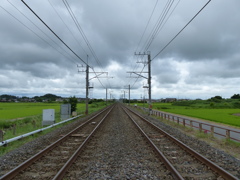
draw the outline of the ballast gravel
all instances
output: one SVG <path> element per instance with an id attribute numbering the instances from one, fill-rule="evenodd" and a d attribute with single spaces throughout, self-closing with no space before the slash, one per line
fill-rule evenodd
<path id="1" fill-rule="evenodd" d="M 86 117 L 78 119 L 71 123 L 57 129 L 45 135 L 39 137 L 32 141 L 27 143 L 16 149 L 6 154 L 0 158 L 0 176 L 1 176 L 17 166 L 50 144 L 60 138 L 60 136 L 75 128 L 77 124 L 85 121 L 93 114 Z M 193 149 L 209 159 L 234 175 L 240 179 L 240 161 L 234 157 L 222 151 L 211 146 L 205 142 L 201 141 L 196 138 L 186 135 L 176 128 L 174 128 L 161 122 L 157 119 L 144 115 L 148 119 L 155 124 L 161 128 Z M 140 168 L 139 171 L 146 175 L 145 179 L 152 179 L 147 174 L 146 170 Z M 129 161 L 129 166 L 131 166 L 131 163 L 135 163 L 133 161 Z M 131 174 L 129 171 L 129 179 L 131 179 Z M 98 168 L 98 165 L 96 162 L 95 168 Z M 119 148 L 115 151 L 122 151 Z M 111 179 L 111 178 L 106 176 L 106 179 Z M 124 128 L 119 126 L 118 129 Z M 103 175 L 99 175 L 100 177 L 105 176 Z M 86 164 L 86 169 L 88 166 Z M 104 167 L 99 167 L 100 168 Z"/>

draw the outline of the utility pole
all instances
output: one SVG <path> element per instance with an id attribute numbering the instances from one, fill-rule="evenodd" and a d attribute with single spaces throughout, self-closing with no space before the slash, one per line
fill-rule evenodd
<path id="1" fill-rule="evenodd" d="M 121 92 L 123 93 L 122 96 L 122 102 L 125 103 L 125 95 L 126 91 L 124 90 Z"/>
<path id="2" fill-rule="evenodd" d="M 142 77 L 148 80 L 148 86 L 147 89 L 148 87 L 149 102 L 148 100 L 149 106 L 149 115 L 150 115 L 152 110 L 151 97 L 151 58 L 150 51 L 146 52 L 148 53 L 143 52 L 145 53 L 140 53 L 140 52 L 137 54 L 136 52 L 135 55 L 140 55 L 143 56 L 147 55 L 148 59 L 148 61 L 146 62 L 142 61 L 144 62 L 138 62 L 140 63 L 147 64 L 148 66 L 148 72 L 127 72 L 129 73 L 133 73 L 139 76 L 136 78 L 141 77 Z M 148 77 L 146 77 L 140 74 L 142 73 L 148 73 Z"/>
<path id="3" fill-rule="evenodd" d="M 107 96 L 108 90 L 106 87 L 106 106 L 107 104 L 107 98 L 108 94 Z"/>
<path id="4" fill-rule="evenodd" d="M 130 84 L 129 86 L 129 106 L 130 104 Z"/>
<path id="5" fill-rule="evenodd" d="M 89 66 L 87 63 L 86 68 L 86 106 L 85 115 L 88 115 L 88 105 L 89 101 L 88 101 L 89 87 Z"/>
<path id="6" fill-rule="evenodd" d="M 130 85 L 126 86 L 123 87 L 128 89 L 128 105 L 130 105 Z M 125 98 L 125 90 L 124 92 L 124 100 Z M 127 91 L 126 90 L 126 92 L 127 92 Z M 127 101 L 126 102 L 127 104 Z"/>
<path id="7" fill-rule="evenodd" d="M 152 107 L 151 100 L 151 56 L 149 51 L 148 56 L 148 78 L 149 92 L 148 91 L 149 95 L 149 109 L 151 112 Z"/>
<path id="8" fill-rule="evenodd" d="M 89 89 L 92 88 L 94 88 L 89 86 L 89 82 L 90 80 L 95 78 L 99 78 L 99 76 L 106 73 L 107 74 L 109 73 L 105 72 L 89 72 L 89 68 L 90 66 L 88 64 L 88 56 L 87 54 L 87 59 L 86 72 L 85 70 L 86 74 L 86 98 L 85 103 L 86 101 L 86 106 L 85 115 L 88 115 L 88 107 L 89 99 L 88 97 L 89 93 Z M 95 76 L 89 79 L 89 73 L 95 73 Z M 80 71 L 77 72 L 84 72 L 84 70 Z"/>

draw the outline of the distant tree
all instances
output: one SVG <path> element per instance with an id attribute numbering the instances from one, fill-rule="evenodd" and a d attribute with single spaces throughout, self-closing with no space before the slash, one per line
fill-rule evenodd
<path id="1" fill-rule="evenodd" d="M 208 101 L 212 102 L 211 101 L 218 103 L 220 103 L 222 99 L 222 97 L 220 96 L 217 96 L 210 98 Z"/>
<path id="2" fill-rule="evenodd" d="M 96 103 L 97 102 L 104 102 L 104 100 L 102 99 L 97 99 Z"/>
<path id="3" fill-rule="evenodd" d="M 38 96 L 34 96 L 33 99 L 35 99 L 36 102 L 42 102 L 44 100 L 42 98 Z"/>
<path id="4" fill-rule="evenodd" d="M 0 98 L 4 99 L 2 98 L 4 98 L 8 100 L 14 99 L 18 99 L 16 98 L 18 97 L 11 95 L 4 94 L 0 96 Z"/>
<path id="5" fill-rule="evenodd" d="M 216 96 L 212 98 L 217 99 L 221 100 L 223 98 L 220 96 Z"/>
<path id="6" fill-rule="evenodd" d="M 69 101 L 64 101 L 65 105 L 67 103 L 71 104 L 71 114 L 72 112 L 77 110 L 77 105 L 78 101 L 76 97 L 74 96 L 72 97 L 71 97 L 67 100 Z"/>
<path id="7" fill-rule="evenodd" d="M 53 94 L 48 93 L 50 94 L 46 94 L 42 96 L 41 97 L 42 100 L 47 100 L 49 102 L 56 101 L 57 98 L 59 98 L 61 97 Z"/>
<path id="8" fill-rule="evenodd" d="M 240 94 L 235 94 L 230 98 L 233 99 L 240 99 Z"/>

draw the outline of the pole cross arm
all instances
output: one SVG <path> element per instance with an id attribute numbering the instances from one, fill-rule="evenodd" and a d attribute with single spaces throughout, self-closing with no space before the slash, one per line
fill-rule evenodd
<path id="1" fill-rule="evenodd" d="M 89 81 L 95 78 L 97 78 L 103 74 L 108 74 L 108 72 L 91 72 L 96 74 L 97 75 L 89 79 Z M 98 73 L 100 74 L 97 74 Z"/>
<path id="2" fill-rule="evenodd" d="M 137 79 L 139 76 L 143 78 L 147 79 L 149 78 L 142 75 L 137 72 L 126 72 L 128 73 L 132 73 L 138 75 Z M 143 72 L 141 73 L 145 73 L 147 72 Z"/>

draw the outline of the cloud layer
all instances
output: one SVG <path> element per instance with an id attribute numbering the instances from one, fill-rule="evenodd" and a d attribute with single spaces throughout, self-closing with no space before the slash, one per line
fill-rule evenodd
<path id="1" fill-rule="evenodd" d="M 82 60 L 91 66 L 89 75 L 91 79 L 90 84 L 94 86 L 90 95 L 94 98 L 105 98 L 106 87 L 117 98 L 121 97 L 127 86 L 131 84 L 131 98 L 148 97 L 147 91 L 142 86 L 147 84 L 146 78 L 138 78 L 132 73 L 126 72 L 143 72 L 142 76 L 147 76 L 147 66 L 143 69 L 147 56 L 134 56 L 135 51 L 143 53 L 145 47 L 145 43 L 168 1 L 166 0 L 150 1 L 124 0 L 115 2 L 108 0 L 95 1 L 91 0 L 75 1 L 67 0 L 80 26 L 76 26 L 63 2 L 58 0 L 34 1 L 24 0 L 42 19 L 81 59 L 77 57 L 46 28 L 21 1 L 5 0 L 0 4 L 0 40 L 0 94 L 27 95 L 31 96 L 49 93 L 65 96 L 75 95 L 79 97 L 85 97 L 85 74 Z M 184 30 L 163 52 L 156 56 L 161 49 L 167 44 L 208 1 L 207 0 L 191 1 L 183 0 L 174 2 L 160 30 L 154 38 L 152 44 L 147 50 L 151 52 L 152 62 L 152 98 L 156 99 L 169 97 L 186 98 L 208 98 L 218 95 L 228 98 L 239 91 L 240 85 L 240 44 L 239 25 L 240 14 L 239 9 L 240 1 L 236 0 L 224 1 L 225 0 L 211 1 L 205 8 Z M 83 30 L 88 42 L 86 43 L 79 29 Z M 98 72 L 109 72 L 101 75 L 99 79 L 93 78 L 99 74 Z M 149 18 L 156 3 L 156 8 L 149 22 Z M 89 47 L 94 51 L 94 55 L 90 52 Z"/>

